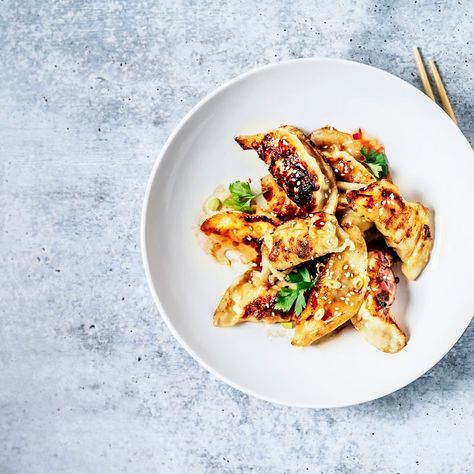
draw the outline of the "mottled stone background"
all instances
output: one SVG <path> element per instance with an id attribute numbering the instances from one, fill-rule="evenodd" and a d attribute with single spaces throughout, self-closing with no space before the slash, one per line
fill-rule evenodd
<path id="1" fill-rule="evenodd" d="M 472 142 L 474 135 L 473 19 L 474 2 L 419 0 L 294 1 L 270 0 L 230 2 L 91 0 L 2 0 L 0 10 L 0 473 L 250 473 L 398 473 L 474 473 L 473 358 L 473 324 L 446 358 L 422 378 L 401 391 L 374 402 L 346 409 L 324 410 L 291 409 L 256 400 L 221 383 L 203 369 L 178 345 L 160 318 L 148 290 L 142 268 L 139 245 L 140 210 L 146 182 L 159 148 L 183 115 L 216 86 L 254 67 L 290 58 L 320 56 L 348 58 L 382 67 L 419 87 L 411 46 L 416 45 L 438 60 L 463 131 Z M 446 158 L 446 165 L 456 166 L 455 156 Z"/>

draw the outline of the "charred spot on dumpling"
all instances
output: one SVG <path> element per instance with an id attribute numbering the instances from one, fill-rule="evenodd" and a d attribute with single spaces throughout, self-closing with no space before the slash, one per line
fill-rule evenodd
<path id="1" fill-rule="evenodd" d="M 273 245 L 272 249 L 268 255 L 268 259 L 272 262 L 274 262 L 279 259 L 280 254 L 284 252 L 285 248 L 284 247 L 282 241 L 277 241 L 273 243 Z"/>
<path id="2" fill-rule="evenodd" d="M 270 132 L 264 138 L 261 145 L 263 159 L 269 166 L 270 173 L 275 177 L 278 185 L 284 189 L 290 199 L 300 207 L 304 208 L 312 203 L 313 192 L 319 190 L 320 186 L 315 183 L 313 178 L 305 167 L 300 161 L 296 148 L 289 145 L 287 141 L 283 138 L 277 141 Z"/>
<path id="3" fill-rule="evenodd" d="M 422 234 L 422 238 L 425 240 L 431 240 L 432 238 L 431 230 L 429 226 L 425 224 L 423 226 Z"/>
<path id="4" fill-rule="evenodd" d="M 375 295 L 375 301 L 378 306 L 378 307 L 383 308 L 387 307 L 389 303 L 391 296 L 388 291 L 384 291 L 382 290 Z"/>
<path id="5" fill-rule="evenodd" d="M 297 242 L 296 247 L 296 253 L 299 258 L 304 259 L 308 258 L 310 257 L 311 249 L 310 242 L 306 239 L 302 239 Z"/>
<path id="6" fill-rule="evenodd" d="M 261 140 L 261 135 L 255 135 L 253 136 L 241 136 L 235 137 L 235 141 L 240 145 L 242 149 L 253 149 L 257 151 L 260 155 L 261 151 L 261 145 L 260 138 Z"/>
<path id="7" fill-rule="evenodd" d="M 285 155 L 278 153 L 271 154 L 269 169 L 271 174 L 276 177 L 277 184 L 284 189 L 289 198 L 301 208 L 305 209 L 309 206 L 312 206 L 313 192 L 318 191 L 321 187 L 313 181 L 315 180 L 298 158 L 297 154 L 291 154 L 289 153 Z"/>
<path id="8" fill-rule="evenodd" d="M 277 297 L 273 296 L 266 295 L 258 297 L 246 306 L 244 313 L 242 317 L 243 320 L 253 318 L 260 320 L 266 317 L 273 312 L 275 312 L 274 307 Z"/>
<path id="9" fill-rule="evenodd" d="M 266 215 L 260 214 L 245 214 L 243 218 L 245 222 L 249 223 L 262 222 L 266 222 L 276 226 L 280 223 Z"/>
<path id="10" fill-rule="evenodd" d="M 283 188 L 281 188 L 271 174 L 261 179 L 261 186 L 263 197 L 267 202 L 268 210 L 280 219 L 284 221 L 293 219 L 297 217 L 306 217 L 307 213 L 297 206 L 287 195 Z"/>
<path id="11" fill-rule="evenodd" d="M 391 201 L 397 206 L 401 209 L 403 209 L 406 205 L 403 199 L 398 193 L 394 193 L 393 190 L 384 188 L 381 191 L 381 197 L 386 200 Z"/>
<path id="12" fill-rule="evenodd" d="M 266 187 L 264 190 L 262 187 L 262 194 L 264 198 L 266 201 L 270 201 L 272 200 L 274 196 L 274 192 L 272 188 L 270 187 Z"/>

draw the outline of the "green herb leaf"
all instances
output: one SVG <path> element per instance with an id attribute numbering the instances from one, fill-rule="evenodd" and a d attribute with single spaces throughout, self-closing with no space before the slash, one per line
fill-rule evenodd
<path id="1" fill-rule="evenodd" d="M 305 292 L 313 288 L 318 278 L 312 280 L 307 268 L 304 267 L 295 272 L 291 272 L 286 278 L 292 285 L 282 288 L 277 295 L 277 303 L 275 304 L 275 308 L 286 312 L 290 311 L 294 304 L 294 310 L 297 315 L 300 315 L 306 305 Z"/>
<path id="2" fill-rule="evenodd" d="M 300 291 L 296 300 L 295 305 L 295 313 L 298 315 L 300 315 L 306 305 L 306 300 L 304 295 L 304 291 Z"/>
<path id="3" fill-rule="evenodd" d="M 250 213 L 252 212 L 251 205 L 252 200 L 260 194 L 254 195 L 252 192 L 249 182 L 237 181 L 229 184 L 229 191 L 231 196 L 224 201 L 225 206 L 233 209 L 245 212 Z"/>
<path id="4" fill-rule="evenodd" d="M 237 195 L 240 197 L 249 198 L 253 198 L 253 194 L 250 187 L 250 182 L 236 181 L 229 185 L 229 191 L 230 191 L 232 195 Z"/>
<path id="5" fill-rule="evenodd" d="M 277 295 L 277 302 L 274 307 L 285 312 L 289 312 L 295 301 L 298 296 L 298 292 L 293 289 L 289 287 L 286 287 L 281 289 Z"/>
<path id="6" fill-rule="evenodd" d="M 371 172 L 377 179 L 381 179 L 388 174 L 388 165 L 386 155 L 382 152 L 378 152 L 374 150 L 369 150 L 363 146 L 360 151 L 362 155 L 365 159 L 364 163 L 366 164 Z"/>

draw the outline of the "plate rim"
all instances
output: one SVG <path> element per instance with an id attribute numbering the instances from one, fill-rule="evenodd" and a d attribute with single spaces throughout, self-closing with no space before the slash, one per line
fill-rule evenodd
<path id="1" fill-rule="evenodd" d="M 225 82 L 206 95 L 195 104 L 175 126 L 173 130 L 164 143 L 155 160 L 148 179 L 143 200 L 140 223 L 140 246 L 143 265 L 148 286 L 160 315 L 173 336 L 195 361 L 218 379 L 243 393 L 264 401 L 279 405 L 300 408 L 328 409 L 354 406 L 383 398 L 404 388 L 420 378 L 438 364 L 452 349 L 461 338 L 470 324 L 474 316 L 466 318 L 467 322 L 457 338 L 451 345 L 445 354 L 433 363 L 428 363 L 419 370 L 416 375 L 395 389 L 389 389 L 374 396 L 362 397 L 350 403 L 319 404 L 315 403 L 299 403 L 263 395 L 248 388 L 232 381 L 226 375 L 215 369 L 202 359 L 200 355 L 187 344 L 176 329 L 164 309 L 153 284 L 147 250 L 147 217 L 149 206 L 151 190 L 163 159 L 176 136 L 192 116 L 202 107 L 222 92 L 235 84 L 261 72 L 295 63 L 309 62 L 320 63 L 344 63 L 364 69 L 369 69 L 379 74 L 387 76 L 409 86 L 431 104 L 436 105 L 441 112 L 448 118 L 450 123 L 455 127 L 468 146 L 472 150 L 471 145 L 460 129 L 452 120 L 447 113 L 420 90 L 405 80 L 389 72 L 374 66 L 356 61 L 346 59 L 326 57 L 306 57 L 286 60 L 255 67 Z"/>

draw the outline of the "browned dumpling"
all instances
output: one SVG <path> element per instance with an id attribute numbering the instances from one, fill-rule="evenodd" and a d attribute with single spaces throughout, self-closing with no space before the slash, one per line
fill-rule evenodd
<path id="1" fill-rule="evenodd" d="M 329 150 L 321 152 L 331 166 L 335 174 L 336 180 L 351 183 L 369 184 L 376 181 L 376 179 L 372 173 L 357 159 L 347 152 L 342 150 Z"/>
<path id="2" fill-rule="evenodd" d="M 309 295 L 306 307 L 297 320 L 294 336 L 292 341 L 292 345 L 303 346 L 308 345 L 328 334 L 352 318 L 359 310 L 364 298 L 367 286 L 367 250 L 365 241 L 358 227 L 344 222 L 342 226 L 351 239 L 351 245 L 341 252 L 330 256 L 315 287 Z"/>
<path id="3" fill-rule="evenodd" d="M 428 262 L 432 246 L 432 234 L 430 226 L 430 213 L 428 208 L 417 202 L 411 203 L 404 200 L 396 186 L 387 180 L 380 180 L 358 191 L 351 191 L 347 193 L 348 204 L 351 210 L 359 216 L 374 223 L 377 228 L 383 236 L 388 246 L 394 249 L 402 261 L 402 271 L 407 278 L 411 280 L 416 279 Z"/>
<path id="4" fill-rule="evenodd" d="M 364 337 L 368 342 L 380 350 L 389 353 L 399 352 L 406 344 L 407 340 L 406 336 L 393 319 L 391 313 L 391 306 L 394 300 L 396 287 L 396 281 L 392 270 L 393 258 L 387 250 L 371 250 L 368 254 L 368 271 L 369 283 L 365 298 L 357 315 L 351 319 L 353 325 Z"/>
<path id="5" fill-rule="evenodd" d="M 288 197 L 285 192 L 276 182 L 270 174 L 265 176 L 261 180 L 261 188 L 263 196 L 267 203 L 267 207 L 268 211 L 277 217 L 282 220 L 288 220 L 297 217 L 306 217 L 307 213 L 300 208 L 290 199 Z"/>
<path id="6" fill-rule="evenodd" d="M 285 192 L 289 199 L 305 212 L 310 213 L 321 211 L 331 213 L 335 212 L 337 205 L 337 192 L 334 174 L 331 168 L 320 153 L 312 144 L 302 131 L 292 126 L 282 126 L 267 133 L 247 136 L 237 136 L 236 140 L 242 148 L 256 150 L 260 158 L 268 165 L 270 173 L 278 184 Z"/>
<path id="7" fill-rule="evenodd" d="M 307 261 L 335 252 L 341 252 L 350 242 L 349 236 L 340 226 L 335 216 L 321 212 L 304 219 L 298 218 L 288 221 L 276 227 L 264 236 L 261 249 L 263 258 L 269 262 L 271 267 L 276 270 L 283 271 Z"/>
<path id="8" fill-rule="evenodd" d="M 334 172 L 337 182 L 339 194 L 337 212 L 342 213 L 348 210 L 346 192 L 352 190 L 360 188 L 361 186 L 371 184 L 377 180 L 367 167 L 360 161 L 362 156 L 360 151 L 364 143 L 361 139 L 354 139 L 352 135 L 338 130 L 332 127 L 327 126 L 313 131 L 310 136 L 312 142 L 316 145 L 332 168 Z"/>
<path id="9" fill-rule="evenodd" d="M 310 135 L 311 140 L 320 150 L 340 150 L 348 152 L 352 157 L 357 158 L 360 154 L 360 149 L 364 146 L 364 142 L 360 139 L 354 139 L 353 135 L 345 132 L 342 132 L 331 126 L 327 126 L 314 130 Z"/>
<path id="10" fill-rule="evenodd" d="M 215 257 L 218 262 L 228 264 L 230 263 L 226 253 L 231 250 L 239 253 L 243 263 L 255 262 L 260 259 L 260 247 L 263 236 L 279 225 L 279 220 L 265 214 L 250 214 L 239 212 L 225 211 L 213 215 L 204 221 L 200 227 L 201 231 L 208 237 L 210 244 L 210 253 Z"/>
<path id="11" fill-rule="evenodd" d="M 268 277 L 268 272 L 261 272 L 253 270 L 249 270 L 236 280 L 227 290 L 223 296 L 215 312 L 213 321 L 215 326 L 224 327 L 233 326 L 241 322 L 257 322 L 274 323 L 292 321 L 294 318 L 294 313 L 277 310 L 274 307 L 277 301 L 277 294 L 285 285 L 284 281 L 277 280 L 273 285 Z"/>

